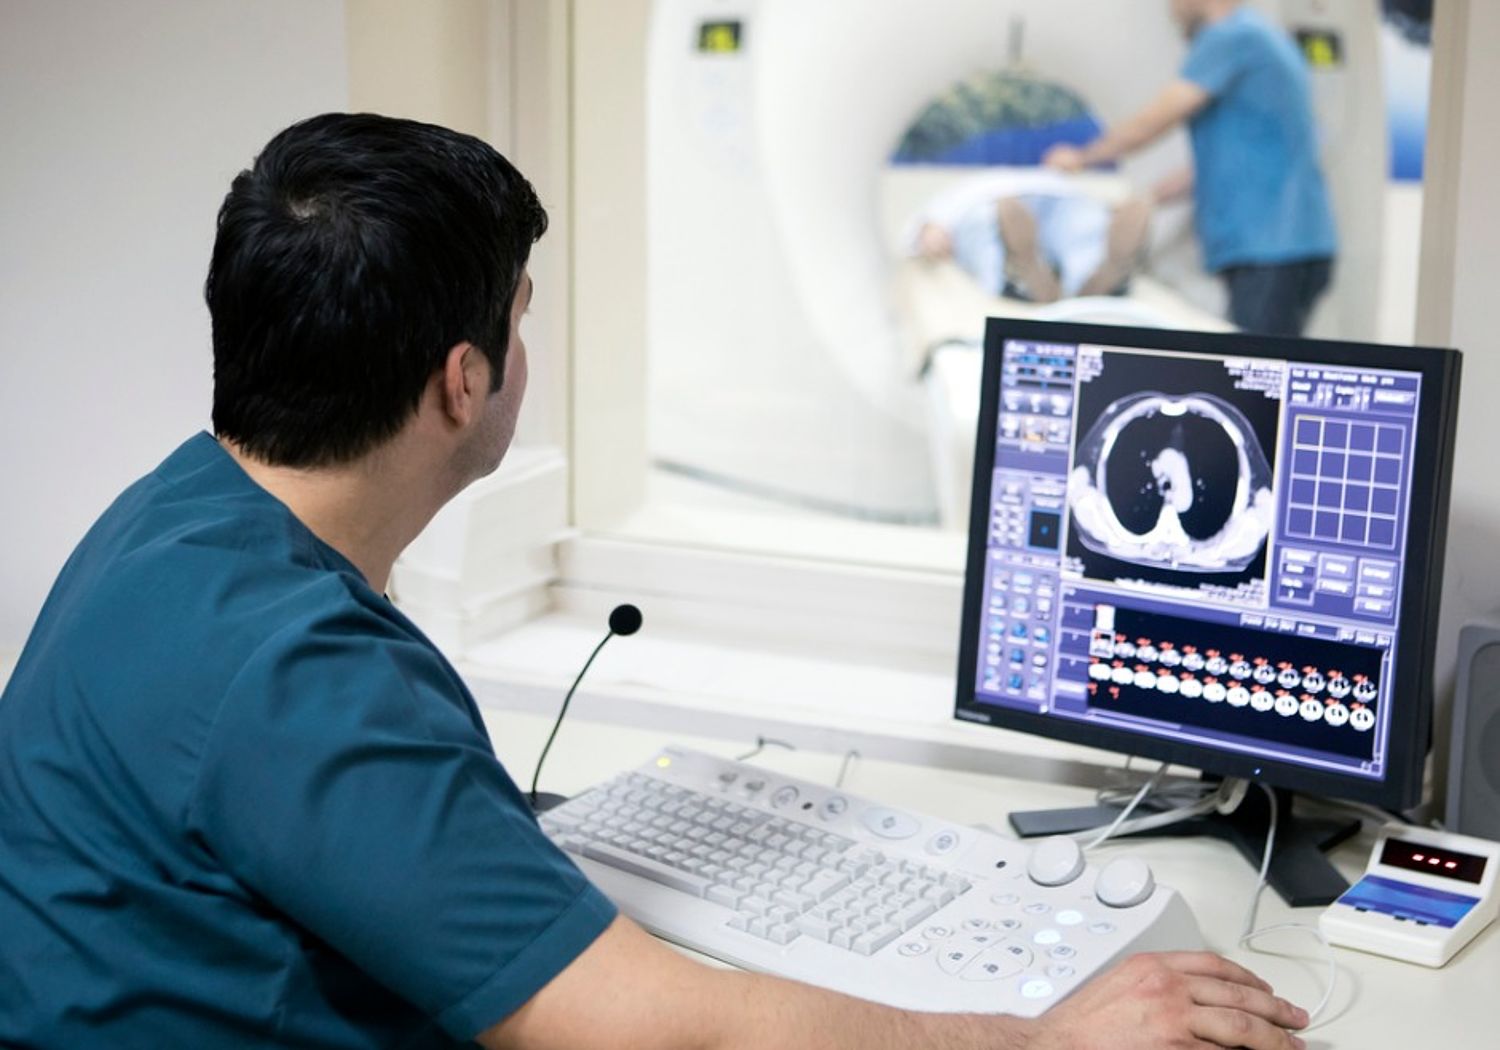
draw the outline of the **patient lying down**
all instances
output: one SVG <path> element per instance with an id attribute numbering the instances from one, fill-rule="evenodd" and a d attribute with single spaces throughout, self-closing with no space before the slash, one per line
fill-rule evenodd
<path id="1" fill-rule="evenodd" d="M 953 260 L 988 292 L 1042 304 L 1077 296 L 1120 294 L 1142 259 L 1152 208 L 1149 199 L 1133 196 L 1113 205 L 1093 197 L 1062 189 L 1005 195 L 989 192 L 981 185 L 961 188 L 933 204 L 919 222 L 913 246 L 915 256 L 928 261 Z"/>

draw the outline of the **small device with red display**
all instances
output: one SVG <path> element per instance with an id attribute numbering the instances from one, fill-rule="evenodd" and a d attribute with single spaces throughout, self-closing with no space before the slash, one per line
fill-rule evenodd
<path id="1" fill-rule="evenodd" d="M 1382 829 L 1363 877 L 1322 914 L 1319 924 L 1328 942 L 1439 968 L 1495 919 L 1500 902 L 1497 892 L 1497 871 L 1500 867 L 1500 843 L 1417 827 L 1392 824 Z"/>

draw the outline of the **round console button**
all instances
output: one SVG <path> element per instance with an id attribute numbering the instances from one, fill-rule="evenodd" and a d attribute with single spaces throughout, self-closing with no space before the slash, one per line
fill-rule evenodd
<path id="1" fill-rule="evenodd" d="M 1129 908 L 1140 904 L 1150 897 L 1155 888 L 1154 877 L 1149 866 L 1137 857 L 1120 857 L 1110 862 L 1100 871 L 1095 887 L 1095 894 L 1102 903 L 1112 908 Z"/>
<path id="2" fill-rule="evenodd" d="M 893 840 L 909 838 L 920 830 L 921 824 L 909 815 L 883 807 L 869 807 L 860 817 L 861 823 L 876 835 Z"/>
<path id="3" fill-rule="evenodd" d="M 930 945 L 922 941 L 908 941 L 902 943 L 898 949 L 898 953 L 903 956 L 910 957 L 919 956 L 927 953 L 930 949 Z"/>
<path id="4" fill-rule="evenodd" d="M 1034 847 L 1027 862 L 1027 873 L 1035 883 L 1047 887 L 1064 885 L 1076 879 L 1083 873 L 1085 866 L 1082 850 L 1074 839 L 1064 836 L 1054 836 L 1043 840 Z"/>
<path id="5" fill-rule="evenodd" d="M 1070 909 L 1058 911 L 1055 917 L 1056 924 L 1063 926 L 1074 926 L 1082 923 L 1084 916 L 1080 912 Z"/>
<path id="6" fill-rule="evenodd" d="M 1023 998 L 1034 1000 L 1046 998 L 1054 994 L 1054 987 L 1049 980 L 1039 978 L 1032 978 L 1024 981 L 1021 986 L 1020 991 Z"/>
<path id="7" fill-rule="evenodd" d="M 929 838 L 925 846 L 926 852 L 933 855 L 945 855 L 955 850 L 961 841 L 958 833 L 950 829 L 945 829 L 938 832 Z"/>

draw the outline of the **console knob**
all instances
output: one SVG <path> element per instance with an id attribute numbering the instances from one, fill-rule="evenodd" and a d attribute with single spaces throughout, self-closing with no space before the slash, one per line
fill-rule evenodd
<path id="1" fill-rule="evenodd" d="M 1095 887 L 1096 896 L 1105 905 L 1116 908 L 1129 908 L 1144 902 L 1150 897 L 1155 887 L 1154 877 L 1148 863 L 1133 857 L 1121 857 L 1113 860 L 1101 869 Z"/>
<path id="2" fill-rule="evenodd" d="M 1041 841 L 1032 849 L 1027 865 L 1027 871 L 1032 881 L 1043 886 L 1061 886 L 1074 880 L 1084 871 L 1085 865 L 1082 850 L 1075 840 L 1066 836 L 1053 836 Z"/>

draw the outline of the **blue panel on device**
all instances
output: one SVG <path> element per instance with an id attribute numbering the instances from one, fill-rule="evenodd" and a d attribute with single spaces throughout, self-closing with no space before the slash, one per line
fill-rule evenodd
<path id="1" fill-rule="evenodd" d="M 1340 897 L 1338 903 L 1363 911 L 1377 912 L 1415 923 L 1452 928 L 1478 903 L 1477 899 L 1458 894 L 1402 882 L 1374 875 L 1366 875 Z"/>

